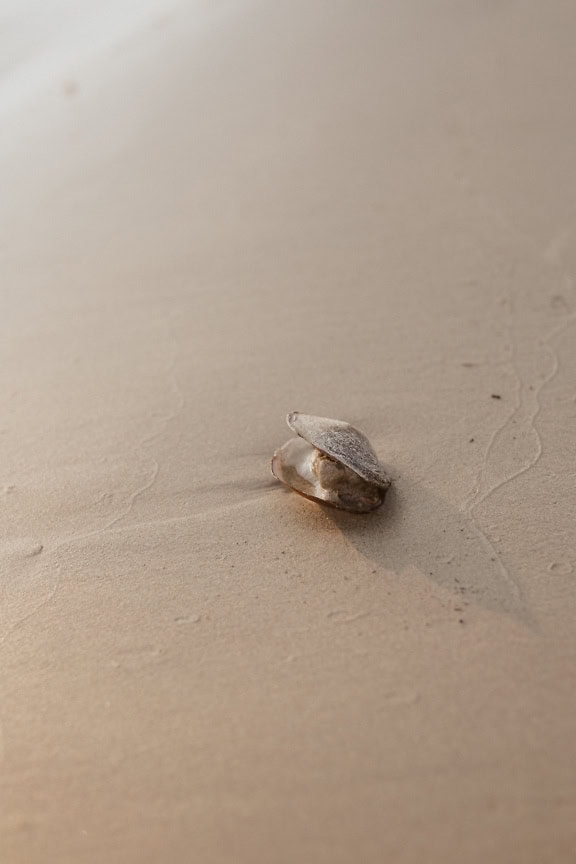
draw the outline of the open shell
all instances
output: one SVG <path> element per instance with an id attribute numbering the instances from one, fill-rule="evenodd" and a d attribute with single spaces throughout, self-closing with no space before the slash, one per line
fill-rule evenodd
<path id="1" fill-rule="evenodd" d="M 291 439 L 274 453 L 271 466 L 272 472 L 279 480 L 306 497 L 341 509 L 359 513 L 368 512 L 380 506 L 391 483 L 391 479 L 378 460 L 376 454 L 366 436 L 354 427 L 342 421 L 294 412 L 287 415 L 287 423 L 300 437 Z"/>

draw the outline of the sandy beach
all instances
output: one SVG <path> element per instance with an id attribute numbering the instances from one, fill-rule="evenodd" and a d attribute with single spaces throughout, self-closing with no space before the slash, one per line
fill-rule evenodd
<path id="1" fill-rule="evenodd" d="M 0 856 L 4 864 L 566 864 L 576 861 L 576 337 L 576 8 L 567 0 L 513 2 L 264 0 L 67 3 L 5 0 L 0 48 L 0 569 Z M 283 487 L 270 473 L 271 453 L 291 435 L 284 418 L 292 410 L 348 420 L 367 434 L 394 481 L 383 508 L 363 517 L 316 505 Z"/>

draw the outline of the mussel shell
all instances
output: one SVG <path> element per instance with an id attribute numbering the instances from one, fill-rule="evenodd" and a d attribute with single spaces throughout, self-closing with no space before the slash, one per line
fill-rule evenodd
<path id="1" fill-rule="evenodd" d="M 272 473 L 282 482 L 305 497 L 340 509 L 358 513 L 367 513 L 379 507 L 383 502 L 388 487 L 366 481 L 346 466 L 332 459 L 301 438 L 292 438 L 274 453 L 271 465 Z M 333 482 L 322 485 L 322 479 L 326 480 L 327 474 Z"/>
<path id="2" fill-rule="evenodd" d="M 366 513 L 379 507 L 383 502 L 391 480 L 378 459 L 366 436 L 347 422 L 292 412 L 287 417 L 287 423 L 300 437 L 291 439 L 274 453 L 271 466 L 272 472 L 278 479 L 303 496 L 345 510 L 358 513 Z"/>
<path id="3" fill-rule="evenodd" d="M 343 421 L 295 412 L 287 414 L 287 423 L 299 436 L 319 450 L 348 467 L 363 479 L 387 490 L 391 483 L 391 479 L 380 463 L 374 450 L 365 435 L 353 426 Z"/>

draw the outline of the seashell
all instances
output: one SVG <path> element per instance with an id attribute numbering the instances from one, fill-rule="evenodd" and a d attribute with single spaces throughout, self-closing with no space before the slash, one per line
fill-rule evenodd
<path id="1" fill-rule="evenodd" d="M 289 427 L 300 436 L 291 439 L 274 453 L 270 467 L 275 477 L 305 497 L 348 511 L 362 513 L 374 510 L 382 504 L 391 481 L 366 436 L 354 427 L 344 421 L 293 412 L 286 417 Z"/>

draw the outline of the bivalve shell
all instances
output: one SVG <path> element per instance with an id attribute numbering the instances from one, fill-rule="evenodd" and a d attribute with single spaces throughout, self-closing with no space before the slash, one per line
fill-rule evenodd
<path id="1" fill-rule="evenodd" d="M 287 414 L 287 424 L 300 437 L 291 439 L 274 453 L 271 466 L 272 472 L 279 480 L 305 497 L 351 512 L 364 513 L 375 509 L 382 504 L 392 480 L 379 461 L 375 452 L 366 436 L 353 426 L 343 421 L 295 412 Z"/>

